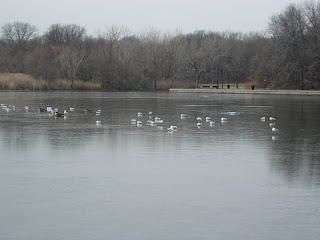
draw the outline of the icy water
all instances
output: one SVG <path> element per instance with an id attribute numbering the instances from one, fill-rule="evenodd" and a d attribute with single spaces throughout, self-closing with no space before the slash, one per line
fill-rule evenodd
<path id="1" fill-rule="evenodd" d="M 0 110 L 0 239 L 11 240 L 92 240 L 108 239 L 121 240 L 233 239 L 318 239 L 320 234 L 320 97 L 302 96 L 215 95 L 162 93 L 39 92 L 0 92 L 0 103 L 4 104 Z M 55 106 L 61 112 L 66 109 L 70 116 L 56 118 L 45 112 L 38 112 L 38 107 Z M 146 123 L 156 117 L 162 118 L 163 123 Z M 216 123 L 211 126 L 205 117 L 211 117 Z M 197 117 L 203 117 L 202 125 L 197 127 Z M 167 130 L 172 124 L 178 127 L 173 131 Z M 131 122 L 133 118 L 143 123 L 139 125 Z M 85 113 L 85 108 L 92 109 L 94 113 Z M 98 117 L 95 113 L 99 108 L 102 112 Z M 271 131 L 272 127 L 278 128 L 277 132 Z M 266 121 L 261 121 L 260 117 L 266 117 Z M 271 115 L 276 121 L 269 121 Z M 228 119 L 221 123 L 221 117 Z M 29 106 L 28 112 L 23 106 Z M 96 120 L 102 121 L 98 126 Z"/>

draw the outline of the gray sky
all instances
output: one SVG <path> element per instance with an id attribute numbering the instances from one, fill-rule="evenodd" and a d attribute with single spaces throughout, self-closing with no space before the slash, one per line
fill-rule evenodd
<path id="1" fill-rule="evenodd" d="M 226 30 L 246 32 L 255 31 L 262 31 L 266 29 L 270 18 L 273 14 L 281 12 L 289 3 L 301 3 L 306 0 L 192 0 L 111 0 L 13 0 L 4 0 L 1 4 L 0 25 L 1 27 L 4 23 L 16 21 L 28 22 L 38 27 L 41 34 L 45 32 L 50 25 L 55 23 L 68 24 L 77 24 L 86 27 L 89 34 L 94 34 L 98 32 L 103 32 L 106 26 L 116 25 L 117 26 L 126 26 L 134 32 L 138 32 L 150 29 L 152 27 L 163 32 L 173 32 L 178 29 L 184 33 L 192 32 L 196 30 L 201 30 L 222 31 Z"/>

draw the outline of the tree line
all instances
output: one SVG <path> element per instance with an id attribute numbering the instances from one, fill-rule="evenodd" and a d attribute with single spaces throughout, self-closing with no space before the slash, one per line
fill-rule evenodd
<path id="1" fill-rule="evenodd" d="M 6 23 L 1 26 L 0 47 L 0 72 L 11 73 L 24 73 L 49 82 L 58 79 L 65 79 L 71 81 L 71 87 L 75 80 L 100 83 L 104 90 L 141 90 L 160 89 L 164 86 L 168 88 L 175 86 L 196 86 L 200 83 L 239 83 L 250 81 L 262 87 L 271 86 L 275 88 L 296 89 L 320 89 L 320 2 L 310 1 L 300 5 L 294 4 L 288 5 L 282 12 L 271 17 L 268 29 L 264 32 L 255 33 L 196 31 L 192 33 L 184 34 L 179 32 L 173 33 L 162 33 L 153 29 L 145 33 L 133 34 L 128 28 L 113 26 L 106 28 L 104 32 L 94 37 L 87 34 L 84 27 L 73 24 L 52 24 L 43 35 L 38 34 L 37 27 L 28 23 L 18 22 Z"/>

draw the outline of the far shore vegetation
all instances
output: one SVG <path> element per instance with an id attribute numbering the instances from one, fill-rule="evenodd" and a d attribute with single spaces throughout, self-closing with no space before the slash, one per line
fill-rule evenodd
<path id="1" fill-rule="evenodd" d="M 311 0 L 300 4 L 290 4 L 281 12 L 270 17 L 268 28 L 258 32 L 243 33 L 239 32 L 217 32 L 201 30 L 185 34 L 178 31 L 174 33 L 162 33 L 154 29 L 138 34 L 125 27 L 107 26 L 105 31 L 96 36 L 87 35 L 84 27 L 74 24 L 53 24 L 43 34 L 39 34 L 37 27 L 26 22 L 12 22 L 2 24 L 0 31 L 0 90 L 76 90 L 137 91 L 166 90 L 173 88 L 194 88 L 204 84 L 221 85 L 231 83 L 239 89 L 240 84 L 246 88 L 253 86 L 257 88 L 288 89 L 320 89 L 320 2 Z"/>
<path id="2" fill-rule="evenodd" d="M 58 79 L 52 81 L 48 81 L 41 79 L 36 79 L 29 75 L 18 73 L 2 73 L 0 76 L 0 90 L 31 90 L 35 91 L 40 90 L 101 90 L 101 83 L 87 82 L 76 80 L 72 83 L 70 80 L 66 80 Z"/>
<path id="3" fill-rule="evenodd" d="M 65 79 L 56 79 L 51 81 L 47 81 L 42 79 L 36 79 L 31 76 L 26 74 L 16 73 L 0 73 L 0 90 L 12 90 L 29 91 L 27 90 L 36 91 L 64 90 L 104 90 L 99 82 L 88 81 L 76 80 L 73 81 Z M 159 80 L 157 86 L 157 90 L 162 91 L 166 91 L 171 88 L 194 88 L 195 84 L 191 82 L 188 83 L 176 81 L 172 84 L 164 80 Z M 144 88 L 139 90 L 154 90 L 154 89 L 151 83 L 149 86 Z"/>

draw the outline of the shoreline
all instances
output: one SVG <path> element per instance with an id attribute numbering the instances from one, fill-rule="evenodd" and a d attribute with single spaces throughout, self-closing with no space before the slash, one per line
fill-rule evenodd
<path id="1" fill-rule="evenodd" d="M 311 96 L 309 95 L 316 96 L 320 96 L 320 90 L 273 90 L 257 89 L 253 90 L 245 89 L 204 89 L 202 88 L 192 89 L 172 88 L 171 89 L 170 87 L 169 92 L 176 93 L 200 93 L 221 94 L 255 94 L 276 95 L 300 95 Z"/>

